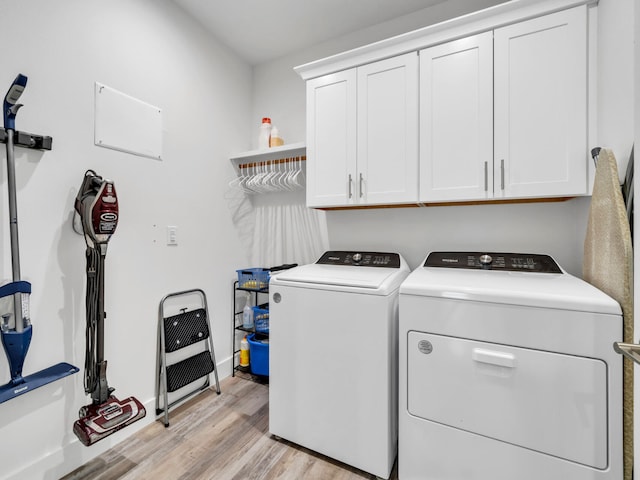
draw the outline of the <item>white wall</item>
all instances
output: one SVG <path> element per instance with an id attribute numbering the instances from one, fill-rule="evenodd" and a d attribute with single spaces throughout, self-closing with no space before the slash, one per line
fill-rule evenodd
<path id="1" fill-rule="evenodd" d="M 580 198 L 561 203 L 413 208 L 331 211 L 327 212 L 330 246 L 335 249 L 373 249 L 399 251 L 412 267 L 417 267 L 430 250 L 443 249 L 476 250 L 503 250 L 552 254 L 570 273 L 581 275 L 584 238 L 589 206 L 589 198 Z M 305 83 L 291 70 L 295 66 L 334 54 L 393 35 L 466 13 L 470 2 L 457 1 L 426 9 L 419 15 L 403 17 L 374 29 L 369 29 L 254 68 L 254 122 L 257 131 L 257 117 L 270 115 L 287 142 L 305 141 Z M 599 85 L 597 107 L 600 113 L 597 121 L 599 133 L 598 144 L 613 149 L 619 160 L 623 174 L 633 139 L 632 104 L 633 76 L 633 26 L 630 15 L 634 0 L 600 0 L 598 26 L 600 33 L 598 48 L 597 80 Z M 488 1 L 474 3 L 475 9 L 497 3 Z"/>
<path id="2" fill-rule="evenodd" d="M 637 8 L 637 3 L 632 0 L 600 0 L 598 7 L 598 95 L 597 102 L 599 143 L 614 150 L 619 166 L 619 175 L 624 176 L 633 142 L 634 128 L 634 112 L 633 108 L 634 88 L 634 4 Z"/>
<path id="3" fill-rule="evenodd" d="M 135 396 L 147 406 L 147 418 L 88 448 L 81 445 L 71 431 L 80 407 L 91 402 L 84 393 L 82 372 L 0 405 L 0 478 L 57 479 L 154 420 L 156 335 L 159 302 L 166 293 L 202 287 L 208 295 L 218 363 L 225 363 L 230 357 L 231 282 L 236 269 L 247 266 L 223 196 L 228 182 L 233 176 L 228 155 L 250 148 L 251 70 L 168 0 L 64 0 L 53 2 L 46 0 L 0 1 L 0 15 L 4 21 L 0 33 L 0 88 L 2 97 L 19 71 L 29 77 L 16 129 L 53 136 L 53 151 L 43 152 L 16 149 L 17 181 L 22 277 L 32 283 L 31 308 L 34 335 L 23 373 L 30 374 L 64 360 L 83 369 L 84 355 L 85 242 L 71 227 L 73 201 L 85 171 L 88 167 L 115 181 L 120 203 L 120 222 L 108 250 L 106 272 L 106 357 L 109 363 L 108 378 L 118 397 Z M 153 160 L 93 146 L 94 85 L 97 81 L 163 109 L 163 161 Z M 5 166 L 0 171 L 0 249 L 0 282 L 11 281 Z M 165 226 L 178 225 L 179 246 L 165 245 Z M 0 385 L 10 380 L 7 363 L 0 353 Z M 3 144 L 0 159 L 5 164 Z"/>

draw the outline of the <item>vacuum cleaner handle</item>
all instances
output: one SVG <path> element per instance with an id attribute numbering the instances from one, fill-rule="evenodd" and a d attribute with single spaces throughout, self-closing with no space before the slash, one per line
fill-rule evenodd
<path id="1" fill-rule="evenodd" d="M 20 74 L 18 74 L 5 96 L 3 104 L 3 110 L 4 128 L 8 130 L 15 130 L 15 119 L 17 112 L 22 105 L 17 103 L 25 88 L 27 83 L 27 76 Z"/>

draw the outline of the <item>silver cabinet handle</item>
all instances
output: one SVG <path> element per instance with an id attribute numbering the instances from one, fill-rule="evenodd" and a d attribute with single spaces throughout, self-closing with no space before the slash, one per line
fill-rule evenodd
<path id="1" fill-rule="evenodd" d="M 350 173 L 348 176 L 348 198 L 352 198 L 352 176 Z"/>
<path id="2" fill-rule="evenodd" d="M 640 345 L 636 344 L 631 344 L 619 342 L 614 342 L 613 347 L 616 352 L 623 355 L 625 357 L 632 360 L 637 363 L 640 363 Z"/>
<path id="3" fill-rule="evenodd" d="M 359 196 L 362 197 L 363 195 L 363 176 L 361 172 L 359 175 Z"/>
<path id="4" fill-rule="evenodd" d="M 501 159 L 501 190 L 503 190 L 505 189 L 504 184 L 505 179 L 504 170 L 504 159 Z"/>
<path id="5" fill-rule="evenodd" d="M 487 192 L 488 190 L 488 163 L 486 160 L 484 163 L 484 191 Z"/>

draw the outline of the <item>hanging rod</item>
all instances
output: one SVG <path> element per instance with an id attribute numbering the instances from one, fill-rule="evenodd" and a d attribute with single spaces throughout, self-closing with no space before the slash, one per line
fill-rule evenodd
<path id="1" fill-rule="evenodd" d="M 601 149 L 601 147 L 595 147 L 591 149 L 591 155 L 594 162 L 595 167 L 597 168 L 597 163 L 598 159 Z"/>
<path id="2" fill-rule="evenodd" d="M 249 163 L 243 164 L 239 164 L 238 167 L 240 169 L 257 167 L 268 166 L 274 164 L 291 163 L 293 162 L 306 161 L 306 155 L 300 155 L 302 156 L 289 157 L 278 159 L 256 162 Z"/>
<path id="3" fill-rule="evenodd" d="M 629 359 L 635 362 L 640 364 L 640 345 L 636 344 L 632 344 L 620 342 L 614 342 L 613 347 L 615 352 L 620 354 Z"/>

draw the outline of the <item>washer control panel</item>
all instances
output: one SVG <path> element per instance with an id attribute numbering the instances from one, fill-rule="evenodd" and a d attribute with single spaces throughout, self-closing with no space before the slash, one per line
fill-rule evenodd
<path id="1" fill-rule="evenodd" d="M 467 269 L 511 271 L 545 273 L 563 273 L 559 266 L 550 256 L 537 254 L 479 252 L 433 252 L 428 255 L 424 265 L 426 267 L 458 268 Z"/>
<path id="2" fill-rule="evenodd" d="M 400 268 L 400 255 L 396 253 L 368 252 L 349 251 L 329 251 L 324 253 L 320 259 L 315 263 L 319 264 L 334 265 L 357 266 Z"/>

